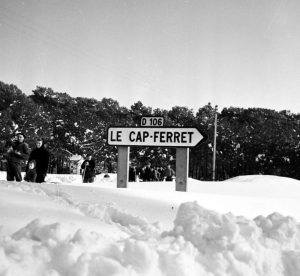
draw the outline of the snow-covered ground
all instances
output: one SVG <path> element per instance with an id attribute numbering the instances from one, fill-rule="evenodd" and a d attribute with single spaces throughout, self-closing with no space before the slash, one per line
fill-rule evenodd
<path id="1" fill-rule="evenodd" d="M 0 276 L 28 275 L 33 276 L 55 276 L 59 275 L 74 276 L 97 275 L 102 276 L 118 275 L 191 276 L 195 275 L 216 276 L 230 275 L 235 276 L 300 276 L 300 268 L 300 181 L 282 177 L 257 175 L 236 177 L 227 181 L 217 182 L 205 182 L 189 179 L 188 192 L 175 192 L 175 182 L 129 183 L 127 189 L 116 189 L 116 175 L 112 175 L 108 178 L 98 175 L 94 184 L 83 184 L 79 175 L 48 175 L 44 184 L 7 182 L 5 172 L 0 172 Z"/>

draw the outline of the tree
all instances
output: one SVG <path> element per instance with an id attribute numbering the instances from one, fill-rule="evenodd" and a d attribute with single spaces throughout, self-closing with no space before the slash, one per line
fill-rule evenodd
<path id="1" fill-rule="evenodd" d="M 107 167 L 117 161 L 117 147 L 107 146 L 107 127 L 112 126 L 140 126 L 141 116 L 160 116 L 164 118 L 164 126 L 197 127 L 207 134 L 208 138 L 203 144 L 190 150 L 190 176 L 200 179 L 211 180 L 212 167 L 214 124 L 215 110 L 210 103 L 198 109 L 195 116 L 193 110 L 186 107 L 175 106 L 171 110 L 155 109 L 145 106 L 139 101 L 133 104 L 130 109 L 120 106 L 118 102 L 110 98 L 104 98 L 100 101 L 87 98 L 74 98 L 65 93 L 55 92 L 51 88 L 37 87 L 30 96 L 26 96 L 17 86 L 0 82 L 0 141 L 3 147 L 6 141 L 17 130 L 24 132 L 30 145 L 34 145 L 34 140 L 38 135 L 47 140 L 50 149 L 55 156 L 61 156 L 74 153 L 84 155 L 88 153 L 93 154 L 97 162 Z M 218 115 L 217 158 L 217 179 L 220 180 L 239 175 L 248 174 L 272 174 L 288 176 L 300 179 L 300 114 L 294 114 L 285 110 L 278 112 L 273 110 L 258 108 L 245 108 L 229 107 L 222 110 Z M 130 154 L 131 160 L 141 166 L 149 161 L 156 166 L 164 166 L 169 163 L 174 163 L 176 158 L 175 148 L 151 147 L 132 147 Z"/>

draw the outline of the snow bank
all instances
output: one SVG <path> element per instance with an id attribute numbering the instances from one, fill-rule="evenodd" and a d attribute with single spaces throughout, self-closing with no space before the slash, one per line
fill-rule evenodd
<path id="1" fill-rule="evenodd" d="M 279 214 L 274 213 L 266 217 L 261 216 L 253 220 L 248 220 L 243 217 L 237 217 L 231 214 L 221 214 L 204 209 L 196 203 L 186 203 L 181 205 L 174 223 L 176 227 L 167 235 L 171 235 L 177 238 L 183 237 L 186 242 L 191 242 L 193 249 L 197 252 L 193 259 L 196 263 L 200 264 L 203 270 L 212 275 L 247 275 L 251 276 L 256 275 L 268 275 L 272 276 L 281 275 L 285 275 L 294 276 L 299 275 L 300 263 L 300 226 L 292 217 L 284 217 Z"/>
<path id="2" fill-rule="evenodd" d="M 83 184 L 82 182 L 82 176 L 78 174 L 48 174 L 45 179 L 46 182 L 55 183 L 74 184 L 79 184 L 79 183 Z M 83 183 L 86 185 L 100 184 L 107 183 L 114 183 L 116 180 L 117 175 L 115 174 L 99 174 L 97 175 L 96 175 L 94 183 Z"/>
<path id="3" fill-rule="evenodd" d="M 100 227 L 89 229 L 90 222 L 85 221 L 87 227 L 81 227 L 77 224 L 70 225 L 63 219 L 49 223 L 40 215 L 11 234 L 5 234 L 0 230 L 0 276 L 26 275 L 35 276 L 103 276 L 118 275 L 135 276 L 300 276 L 300 225 L 295 219 L 275 212 L 267 216 L 260 215 L 253 219 L 215 211 L 202 207 L 197 201 L 180 204 L 171 230 L 165 230 L 157 223 L 151 223 L 145 218 L 129 212 L 119 206 L 118 201 L 99 204 L 74 200 L 71 195 L 64 192 L 58 194 L 49 188 L 51 184 L 39 185 L 32 183 L 10 183 L 0 180 L 0 185 L 3 190 L 18 191 L 18 200 L 10 194 L 9 200 L 16 204 L 22 195 L 34 195 L 43 199 L 38 203 L 50 205 L 46 198 L 58 204 L 58 212 L 68 209 L 73 210 L 78 219 L 95 218 Z M 124 190 L 114 189 L 114 193 L 120 198 L 124 195 Z M 66 181 L 75 183 L 80 180 L 66 176 Z M 249 180 L 242 183 L 253 185 L 257 178 Z M 111 180 L 99 180 L 95 183 L 109 184 Z M 161 193 L 162 198 L 171 194 Z M 280 185 L 285 186 L 292 184 L 288 182 Z M 268 187 L 270 182 L 265 178 Z M 125 191 L 130 194 L 130 188 Z M 102 231 L 108 225 L 107 231 Z"/>
<path id="4" fill-rule="evenodd" d="M 52 275 L 72 275 L 76 276 L 93 275 L 161 275 L 174 276 L 211 275 L 270 276 L 299 276 L 300 264 L 300 230 L 299 225 L 294 219 L 277 214 L 273 214 L 267 217 L 259 217 L 254 220 L 249 220 L 229 214 L 220 214 L 203 208 L 196 203 L 185 203 L 180 206 L 172 231 L 159 234 L 148 231 L 137 233 L 125 239 L 111 240 L 104 237 L 99 233 L 83 231 L 79 229 L 69 229 L 63 223 L 43 224 L 37 219 L 10 236 L 2 236 L 0 240 L 0 275 Z M 127 226 L 131 225 L 131 220 L 126 215 L 121 219 Z"/>

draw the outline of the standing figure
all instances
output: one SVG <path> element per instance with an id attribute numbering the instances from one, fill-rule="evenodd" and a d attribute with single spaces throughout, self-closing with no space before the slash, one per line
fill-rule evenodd
<path id="1" fill-rule="evenodd" d="M 27 160 L 29 153 L 29 149 L 28 144 L 24 142 L 26 136 L 22 133 L 17 133 L 14 138 L 13 140 L 9 141 L 6 145 L 7 151 L 6 155 L 7 163 L 7 181 L 13 181 L 15 180 L 19 182 L 22 181 L 22 177 L 21 173 L 22 169 L 22 165 L 25 165 L 25 161 Z"/>
<path id="2" fill-rule="evenodd" d="M 164 171 L 163 167 L 159 167 L 158 171 L 159 173 L 159 181 L 163 181 L 164 177 Z"/>
<path id="3" fill-rule="evenodd" d="M 152 173 L 151 168 L 151 163 L 147 163 L 147 164 L 144 171 L 143 177 L 143 181 L 151 181 L 151 177 Z"/>
<path id="4" fill-rule="evenodd" d="M 174 176 L 175 176 L 175 172 L 171 167 L 169 163 L 167 166 L 167 167 L 164 172 L 165 180 L 168 181 L 172 181 Z"/>
<path id="5" fill-rule="evenodd" d="M 138 170 L 139 181 L 145 181 L 144 178 L 144 177 L 146 166 L 142 166 L 144 167 L 140 167 Z"/>
<path id="6" fill-rule="evenodd" d="M 95 161 L 93 160 L 91 154 L 87 155 L 87 159 L 82 163 L 81 167 L 82 171 L 83 183 L 90 183 L 94 182 L 95 174 Z"/>
<path id="7" fill-rule="evenodd" d="M 48 150 L 45 148 L 44 144 L 43 139 L 39 138 L 36 141 L 36 146 L 31 152 L 29 157 L 28 162 L 34 160 L 36 164 L 36 174 L 37 172 L 36 181 L 34 182 L 40 183 L 45 182 L 45 178 L 47 174 L 49 163 L 50 158 L 50 154 Z"/>
<path id="8" fill-rule="evenodd" d="M 154 167 L 152 171 L 151 180 L 154 181 L 160 181 L 160 174 L 157 167 Z"/>
<path id="9" fill-rule="evenodd" d="M 137 174 L 137 170 L 135 165 L 130 165 L 129 170 L 129 182 L 135 182 L 136 180 Z"/>
<path id="10" fill-rule="evenodd" d="M 26 173 L 24 179 L 25 181 L 30 182 L 36 182 L 37 173 L 36 172 L 36 165 L 34 160 L 32 160 L 28 162 L 28 167 L 26 171 Z"/>

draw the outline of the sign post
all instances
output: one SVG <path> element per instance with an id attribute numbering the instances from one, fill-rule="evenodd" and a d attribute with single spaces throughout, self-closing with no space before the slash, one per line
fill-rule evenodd
<path id="1" fill-rule="evenodd" d="M 127 188 L 128 177 L 129 161 L 129 147 L 125 146 L 122 146 L 118 147 L 118 159 L 117 164 L 118 168 L 117 175 L 117 188 Z"/>
<path id="2" fill-rule="evenodd" d="M 118 146 L 118 161 L 117 184 L 117 188 L 127 188 L 129 163 L 129 156 L 130 146 L 146 146 L 169 147 L 176 147 L 176 191 L 185 191 L 187 190 L 189 154 L 189 148 L 194 147 L 203 141 L 206 135 L 201 132 L 198 128 L 192 127 L 165 127 L 161 126 L 164 120 L 160 117 L 143 117 L 141 124 L 146 127 L 108 127 L 107 143 L 112 146 Z"/>
<path id="3" fill-rule="evenodd" d="M 176 148 L 176 191 L 187 191 L 188 174 L 189 166 L 189 148 Z"/>

